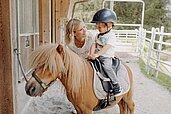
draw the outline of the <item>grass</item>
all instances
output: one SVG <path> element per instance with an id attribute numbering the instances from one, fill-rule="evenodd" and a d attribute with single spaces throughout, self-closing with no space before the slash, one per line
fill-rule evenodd
<path id="1" fill-rule="evenodd" d="M 171 93 L 171 77 L 170 77 L 159 72 L 158 77 L 157 79 L 156 77 L 152 75 L 152 71 L 151 70 L 148 76 L 145 70 L 145 64 L 143 60 L 141 58 L 139 61 L 139 65 L 141 70 L 144 75 L 145 73 L 145 77 L 146 76 L 150 79 L 154 80 L 155 81 L 159 84 L 163 86 L 169 90 Z"/>

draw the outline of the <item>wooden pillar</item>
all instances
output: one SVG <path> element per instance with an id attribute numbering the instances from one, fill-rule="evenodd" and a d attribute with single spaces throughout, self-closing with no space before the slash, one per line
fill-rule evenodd
<path id="1" fill-rule="evenodd" d="M 12 79 L 12 63 L 11 38 L 11 31 L 10 18 L 11 20 L 10 11 L 10 1 L 12 0 L 0 0 L 0 60 L 1 58 L 0 63 L 0 114 L 14 114 L 13 107 L 13 89 L 12 84 L 13 86 Z"/>
<path id="2" fill-rule="evenodd" d="M 61 19 L 60 17 L 60 33 L 59 42 L 65 43 L 64 42 L 65 37 L 65 33 L 66 27 L 65 29 L 66 26 L 66 21 L 67 23 L 68 19 L 71 19 L 67 17 L 68 15 L 70 5 L 74 4 L 74 1 L 73 4 L 71 0 L 61 0 L 61 4 L 60 13 L 61 17 L 60 15 Z"/>
<path id="3" fill-rule="evenodd" d="M 50 43 L 51 41 L 51 0 L 39 0 L 39 41 L 40 45 L 43 44 Z"/>
<path id="4" fill-rule="evenodd" d="M 56 43 L 60 42 L 60 17 L 61 19 L 60 11 L 62 10 L 60 10 L 62 6 L 61 5 L 61 0 L 54 0 L 56 1 L 55 5 L 56 3 L 55 7 L 56 6 L 54 10 L 55 12 L 55 42 L 58 42 Z"/>
<path id="5" fill-rule="evenodd" d="M 71 10 L 74 3 L 77 0 L 39 0 L 39 37 L 40 35 L 39 42 L 41 44 L 54 42 L 52 43 L 58 43 L 62 41 L 61 37 L 65 37 L 63 36 L 61 36 L 64 31 L 62 28 L 63 24 L 67 18 L 69 13 L 71 13 L 71 11 L 69 12 L 69 10 Z"/>
<path id="6" fill-rule="evenodd" d="M 52 27 L 54 28 L 52 28 L 55 33 L 53 33 L 53 39 L 55 39 L 55 42 L 59 43 L 60 42 L 63 40 L 60 38 L 64 36 L 61 36 L 64 29 L 62 27 L 64 23 L 67 18 L 69 7 L 69 6 L 71 2 L 70 0 L 55 0 L 54 5 L 55 3 L 55 5 L 52 10 L 53 13 L 54 11 L 53 21 L 54 22 L 52 22 L 54 26 Z"/>

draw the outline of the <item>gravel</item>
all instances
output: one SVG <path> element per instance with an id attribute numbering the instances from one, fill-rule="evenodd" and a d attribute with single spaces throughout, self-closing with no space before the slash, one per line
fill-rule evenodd
<path id="1" fill-rule="evenodd" d="M 128 65 L 131 69 L 133 73 L 134 78 L 134 93 L 133 95 L 135 103 L 135 114 L 171 114 L 171 94 L 169 91 L 152 80 L 149 79 L 140 72 L 140 69 L 138 63 L 138 58 L 132 54 L 124 53 L 118 53 L 117 55 L 120 57 L 122 61 Z M 22 114 L 71 114 L 75 113 L 75 110 L 71 103 L 70 103 L 66 97 L 65 92 L 59 81 L 58 81 L 46 91 L 42 97 L 38 97 L 32 98 L 27 103 L 21 113 Z M 92 113 L 95 114 L 113 114 L 113 113 L 117 114 L 120 112 L 119 111 L 117 104 L 114 108 L 103 110 L 96 112 Z"/>

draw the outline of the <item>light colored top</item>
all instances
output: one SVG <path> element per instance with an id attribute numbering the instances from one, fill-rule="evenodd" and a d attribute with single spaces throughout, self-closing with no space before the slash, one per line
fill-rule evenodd
<path id="1" fill-rule="evenodd" d="M 96 51 L 101 50 L 101 48 L 104 48 L 102 47 L 108 44 L 112 46 L 110 49 L 109 49 L 102 55 L 100 56 L 109 57 L 114 57 L 114 55 L 116 44 L 115 45 L 116 41 L 116 37 L 114 32 L 110 31 L 109 32 L 101 36 L 100 35 L 98 39 L 96 36 L 95 42 L 97 47 L 95 48 L 98 50 Z"/>
<path id="2" fill-rule="evenodd" d="M 90 52 L 90 48 L 92 44 L 94 41 L 93 35 L 92 35 L 89 31 L 88 36 L 85 40 L 85 42 L 82 48 L 78 48 L 75 44 L 73 40 L 68 46 L 71 50 L 79 55 L 84 58 L 87 58 L 88 57 Z"/>

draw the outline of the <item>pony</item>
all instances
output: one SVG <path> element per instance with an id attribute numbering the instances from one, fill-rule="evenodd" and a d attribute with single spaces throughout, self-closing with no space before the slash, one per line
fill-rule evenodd
<path id="1" fill-rule="evenodd" d="M 29 59 L 30 66 L 33 70 L 34 68 L 32 75 L 25 85 L 25 89 L 26 93 L 30 96 L 41 96 L 43 92 L 47 90 L 47 89 L 52 83 L 54 80 L 58 79 L 61 81 L 65 88 L 67 97 L 69 100 L 74 106 L 77 112 L 77 114 L 92 114 L 93 110 L 94 107 L 98 104 L 100 100 L 96 97 L 94 92 L 93 89 L 93 77 L 94 71 L 90 62 L 89 62 L 85 59 L 81 58 L 80 56 L 76 54 L 67 47 L 62 45 L 63 44 L 49 44 L 47 45 L 41 46 L 34 50 L 30 56 L 30 61 Z M 130 114 L 134 114 L 134 110 L 133 93 L 133 80 L 132 73 L 129 67 L 125 65 L 126 68 L 129 75 L 130 84 L 130 88 L 128 92 L 120 96 L 116 97 L 116 101 L 118 104 L 120 109 L 120 113 L 122 114 L 130 112 Z M 111 106 L 106 107 L 109 108 L 113 106 Z"/>

